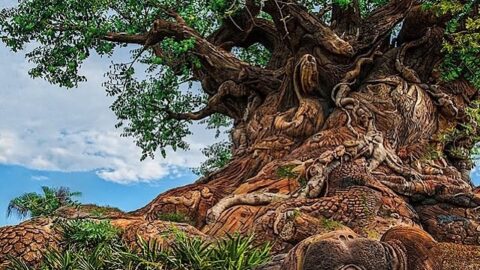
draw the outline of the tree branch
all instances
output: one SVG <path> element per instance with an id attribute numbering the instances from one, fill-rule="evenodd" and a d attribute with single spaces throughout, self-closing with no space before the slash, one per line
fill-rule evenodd
<path id="1" fill-rule="evenodd" d="M 165 111 L 170 119 L 181 120 L 193 120 L 198 121 L 196 120 L 201 120 L 210 116 L 216 112 L 214 109 L 209 106 L 206 106 L 206 107 L 196 112 L 182 113 L 176 113 L 165 109 L 162 111 Z"/>
<path id="2" fill-rule="evenodd" d="M 261 18 L 252 18 L 244 24 L 241 24 L 243 31 L 239 32 L 237 26 L 230 23 L 226 23 L 208 38 L 210 42 L 230 52 L 233 47 L 238 47 L 247 48 L 256 43 L 263 45 L 266 49 L 270 51 L 272 55 L 267 68 L 272 69 L 276 69 L 285 65 L 286 60 L 291 53 L 285 44 L 272 22 Z"/>
<path id="3" fill-rule="evenodd" d="M 111 32 L 101 38 L 102 39 L 106 41 L 108 41 L 122 43 L 136 44 L 145 45 L 148 39 L 148 35 L 146 34 L 140 34 L 132 35 L 125 33 L 119 33 Z"/>
<path id="4" fill-rule="evenodd" d="M 332 9 L 332 22 L 331 27 L 335 29 L 337 33 L 341 35 L 341 36 L 346 35 L 356 35 L 358 27 L 361 22 L 361 18 L 359 0 L 353 0 L 347 7 L 343 7 L 338 4 L 333 4 Z"/>
<path id="5" fill-rule="evenodd" d="M 410 11 L 407 15 L 404 20 L 403 26 L 398 37 L 399 43 L 402 43 L 418 39 L 426 33 L 427 29 L 432 27 L 437 26 L 445 28 L 447 22 L 451 19 L 452 15 L 451 14 L 447 14 L 439 16 L 432 10 L 426 10 L 419 5 L 415 5 L 417 6 L 412 7 Z"/>
<path id="6" fill-rule="evenodd" d="M 202 64 L 197 80 L 208 80 L 208 83 L 202 84 L 212 89 L 205 89 L 207 93 L 213 94 L 222 83 L 228 80 L 254 87 L 261 81 L 263 82 L 259 91 L 276 91 L 282 82 L 276 77 L 277 72 L 250 65 L 238 59 L 231 53 L 226 51 L 205 39 L 197 32 L 186 24 L 184 20 L 177 13 L 167 10 L 167 14 L 175 19 L 175 21 L 160 19 L 155 20 L 151 29 L 148 33 L 131 35 L 124 33 L 110 33 L 101 38 L 101 39 L 113 42 L 137 44 L 143 45 L 146 48 L 152 48 L 155 54 L 161 56 L 162 54 L 161 50 L 155 45 L 168 37 L 178 40 L 183 40 L 191 38 L 195 39 L 195 47 L 191 53 L 199 58 Z M 252 25 L 252 32 L 256 35 L 248 36 L 242 41 L 246 44 L 263 41 L 269 46 L 276 42 L 273 29 L 263 20 L 255 20 Z M 270 33 L 267 38 L 260 36 L 267 31 Z"/>
<path id="7" fill-rule="evenodd" d="M 262 85 L 261 89 L 255 89 L 261 91 L 273 91 L 277 90 L 281 82 L 274 76 L 277 72 L 250 65 L 240 60 L 230 53 L 211 43 L 200 35 L 193 29 L 188 26 L 181 20 L 177 18 L 177 22 L 173 22 L 160 19 L 155 21 L 152 29 L 149 34 L 147 44 L 156 44 L 167 37 L 172 37 L 178 40 L 183 40 L 189 38 L 195 38 L 195 46 L 193 54 L 200 58 L 202 66 L 203 79 L 208 79 L 208 85 L 216 89 L 224 82 L 229 80 L 252 87 L 261 79 L 267 83 Z"/>
<path id="8" fill-rule="evenodd" d="M 270 21 L 259 18 L 253 18 L 245 24 L 240 25 L 244 30 L 240 32 L 237 27 L 230 23 L 226 23 L 207 39 L 217 46 L 220 46 L 226 50 L 230 50 L 234 46 L 246 48 L 256 43 L 260 43 L 267 49 L 272 52 L 282 43 L 282 40 L 274 26 Z"/>
<path id="9" fill-rule="evenodd" d="M 404 19 L 410 10 L 415 0 L 391 0 L 388 4 L 377 9 L 367 18 L 363 22 L 359 31 L 359 38 L 353 45 L 358 54 L 359 53 L 375 45 L 375 43 L 380 42 L 387 38 L 393 28 Z"/>
<path id="10" fill-rule="evenodd" d="M 291 53 L 284 42 L 281 35 L 277 30 L 271 21 L 257 17 L 261 9 L 253 0 L 248 0 L 244 9 L 238 12 L 223 23 L 221 27 L 206 39 L 215 45 L 229 51 L 234 47 L 247 48 L 253 44 L 258 43 L 262 45 L 271 52 L 272 56 L 266 67 L 270 69 L 277 69 L 284 66 Z"/>
<path id="11" fill-rule="evenodd" d="M 353 48 L 349 43 L 343 40 L 336 34 L 318 18 L 314 15 L 306 11 L 304 7 L 292 1 L 267 0 L 265 3 L 265 11 L 272 16 L 277 30 L 282 33 L 283 36 L 292 51 L 297 51 L 304 43 L 306 37 L 314 41 L 314 45 L 318 45 L 330 52 L 337 55 L 350 56 L 353 54 Z"/>

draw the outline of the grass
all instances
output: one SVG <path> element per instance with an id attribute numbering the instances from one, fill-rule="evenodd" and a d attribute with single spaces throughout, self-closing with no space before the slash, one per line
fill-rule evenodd
<path id="1" fill-rule="evenodd" d="M 293 170 L 295 167 L 295 165 L 285 165 L 279 167 L 276 172 L 277 177 L 281 178 L 294 179 L 298 179 L 299 185 L 302 187 L 306 187 L 308 180 L 303 176 L 299 177 L 299 174 L 293 171 Z"/>
<path id="2" fill-rule="evenodd" d="M 327 218 L 322 218 L 320 219 L 322 227 L 328 230 L 329 231 L 333 231 L 343 226 L 344 225 L 340 222 Z"/>
<path id="3" fill-rule="evenodd" d="M 293 170 L 295 166 L 293 165 L 284 165 L 286 166 L 281 166 L 277 169 L 276 174 L 278 177 L 283 178 L 289 178 L 287 179 L 297 178 L 298 176 L 295 172 L 291 171 Z"/>
<path id="4" fill-rule="evenodd" d="M 83 206 L 91 208 L 89 211 L 89 212 L 93 217 L 97 217 L 101 218 L 106 216 L 110 213 L 112 212 L 116 212 L 120 213 L 122 212 L 119 208 L 108 206 L 87 205 L 86 205 Z"/>
<path id="5" fill-rule="evenodd" d="M 172 222 L 183 223 L 190 223 L 191 221 L 189 217 L 182 213 L 173 212 L 171 213 L 161 213 L 157 214 L 157 219 L 159 220 Z"/>
<path id="6" fill-rule="evenodd" d="M 375 239 L 376 240 L 380 239 L 381 235 L 377 231 L 373 229 L 368 229 L 366 228 L 363 230 L 367 237 L 367 238 L 371 239 Z"/>

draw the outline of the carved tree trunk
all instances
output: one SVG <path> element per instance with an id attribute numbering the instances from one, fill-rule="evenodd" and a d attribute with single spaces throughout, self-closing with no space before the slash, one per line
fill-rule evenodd
<path id="1" fill-rule="evenodd" d="M 477 98 L 477 91 L 464 79 L 446 83 L 441 81 L 438 69 L 443 56 L 441 52 L 445 18 L 437 18 L 409 0 L 391 2 L 364 19 L 353 9 L 343 10 L 335 6 L 333 12 L 336 21 L 329 26 L 296 4 L 265 0 L 265 9 L 273 18 L 273 23 L 240 15 L 235 21 L 246 31 L 238 33 L 238 29 L 227 24 L 206 40 L 198 36 L 178 19 L 176 24 L 159 20 L 151 33 L 180 38 L 195 36 L 197 43 L 195 50 L 202 60 L 202 87 L 211 97 L 207 108 L 195 114 L 170 115 L 178 119 L 199 119 L 214 112 L 220 112 L 235 119 L 232 134 L 234 158 L 224 168 L 193 184 L 166 192 L 144 207 L 128 215 L 155 221 L 161 213 L 177 212 L 187 215 L 197 229 L 210 236 L 219 236 L 229 233 L 255 233 L 259 242 L 272 241 L 276 253 L 284 253 L 308 237 L 347 227 L 359 235 L 378 240 L 389 228 L 399 225 L 426 230 L 436 240 L 468 245 L 480 245 L 480 192 L 470 183 L 469 174 L 472 164 L 469 158 L 455 153 L 473 147 L 471 138 L 458 138 L 453 143 L 440 140 L 441 135 L 470 121 L 465 109 Z M 259 41 L 272 52 L 272 58 L 266 69 L 251 66 L 234 58 L 228 51 L 234 46 L 247 47 Z M 391 44 L 391 29 L 404 19 L 396 44 Z"/>
<path id="2" fill-rule="evenodd" d="M 472 164 L 468 157 L 452 154 L 459 149 L 469 149 L 473 146 L 470 138 L 459 138 L 454 144 L 441 141 L 439 136 L 471 120 L 464 110 L 477 97 L 476 90 L 465 80 L 443 83 L 437 70 L 442 59 L 441 46 L 444 31 L 442 20 L 426 13 L 418 6 L 410 7 L 411 1 L 396 1 L 361 21 L 355 11 L 334 10 L 339 19 L 330 29 L 294 4 L 283 7 L 294 18 L 282 28 L 286 37 L 282 45 L 271 36 L 270 48 L 274 54 L 268 68 L 277 69 L 276 73 L 261 78 L 251 69 L 242 67 L 239 77 L 217 83 L 220 76 L 205 78 L 204 85 L 220 85 L 208 104 L 213 106 L 222 102 L 223 109 L 236 119 L 232 133 L 234 158 L 225 168 L 191 185 L 166 192 L 144 207 L 132 213 L 153 220 L 161 213 L 180 212 L 189 216 L 197 228 L 212 236 L 235 232 L 256 233 L 258 241 L 273 241 L 277 252 L 285 252 L 305 238 L 343 225 L 366 237 L 377 239 L 392 226 L 404 225 L 426 229 L 437 240 L 472 245 L 480 245 L 480 217 L 475 210 L 480 204 L 480 196 L 470 181 L 469 174 Z M 390 31 L 408 11 L 396 47 L 390 43 Z M 223 28 L 210 39 L 213 44 L 221 44 L 235 33 Z M 248 45 L 260 38 L 253 30 L 242 42 L 236 41 L 235 45 Z M 267 0 L 266 10 L 274 9 Z M 342 40 L 336 33 L 347 33 Z"/>

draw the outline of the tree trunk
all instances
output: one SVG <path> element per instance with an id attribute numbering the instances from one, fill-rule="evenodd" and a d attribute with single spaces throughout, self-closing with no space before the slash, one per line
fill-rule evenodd
<path id="1" fill-rule="evenodd" d="M 453 145 L 438 138 L 461 123 L 470 123 L 465 110 L 476 95 L 475 89 L 464 80 L 447 83 L 440 82 L 436 69 L 441 58 L 440 47 L 443 29 L 435 26 L 418 30 L 416 34 L 403 31 L 401 35 L 403 42 L 400 47 L 393 47 L 385 42 L 356 59 L 351 63 L 335 70 L 343 75 L 337 80 L 331 72 L 324 73 L 329 64 L 324 65 L 325 51 L 304 48 L 285 65 L 285 78 L 279 90 L 260 94 L 256 92 L 243 97 L 245 102 L 244 113 L 237 118 L 232 134 L 234 158 L 225 168 L 191 185 L 164 193 L 149 204 L 133 213 L 154 220 L 160 213 L 180 212 L 189 216 L 196 226 L 208 235 L 215 236 L 236 232 L 255 233 L 259 242 L 272 241 L 276 252 L 285 252 L 307 237 L 346 225 L 362 236 L 377 239 L 392 226 L 402 225 L 426 229 L 437 240 L 470 245 L 480 245 L 479 217 L 474 208 L 480 206 L 480 196 L 471 183 L 468 174 L 472 164 L 468 158 L 451 155 Z M 461 138 L 453 146 L 468 149 L 472 146 L 467 138 Z M 327 82 L 338 81 L 333 86 Z M 342 56 L 334 56 L 339 62 Z"/>
<path id="2" fill-rule="evenodd" d="M 202 61 L 202 87 L 210 96 L 207 108 L 197 114 L 170 114 L 175 119 L 200 119 L 214 112 L 220 112 L 235 119 L 232 132 L 233 158 L 224 168 L 192 184 L 163 193 L 143 208 L 128 214 L 132 218 L 153 221 L 161 218 L 161 214 L 178 213 L 186 215 L 194 226 L 204 234 L 215 237 L 230 233 L 255 234 L 258 243 L 271 242 L 275 253 L 285 253 L 301 242 L 292 252 L 302 248 L 304 241 L 324 241 L 323 234 L 348 240 L 351 230 L 359 236 L 377 240 L 383 235 L 382 244 L 398 262 L 416 260 L 433 240 L 421 234 L 427 232 L 437 241 L 468 245 L 480 245 L 480 191 L 472 185 L 469 176 L 472 163 L 466 153 L 473 147 L 473 140 L 467 136 L 444 140 L 453 129 L 469 128 L 472 135 L 480 132 L 466 110 L 478 96 L 473 86 L 463 79 L 447 83 L 442 81 L 438 71 L 442 58 L 441 46 L 445 30 L 441 18 L 435 18 L 417 6 L 411 8 L 413 1 L 399 0 L 382 7 L 366 19 L 362 19 L 355 8 L 344 11 L 333 6 L 335 22 L 329 27 L 295 4 L 285 4 L 275 1 L 265 1 L 265 11 L 272 15 L 276 31 L 268 21 L 237 21 L 246 32 L 236 36 L 237 30 L 227 25 L 205 40 L 179 20 L 175 22 L 158 20 L 152 29 L 152 35 L 196 38 L 196 53 Z M 272 58 L 266 69 L 252 66 L 235 58 L 228 51 L 234 46 L 247 47 L 260 40 L 261 34 L 266 36 L 265 46 L 272 51 Z M 406 16 L 396 44 L 390 44 L 391 29 Z M 425 237 L 425 244 L 411 247 L 400 245 L 408 242 L 411 236 Z M 411 231 L 405 230 L 384 234 L 394 226 L 410 227 Z M 327 234 L 338 229 L 349 230 L 347 234 Z M 410 269 L 433 269 L 425 261 L 424 267 Z"/>

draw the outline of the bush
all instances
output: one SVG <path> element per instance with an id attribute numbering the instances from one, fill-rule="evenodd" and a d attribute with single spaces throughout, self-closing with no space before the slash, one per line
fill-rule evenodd
<path id="1" fill-rule="evenodd" d="M 210 260 L 214 262 L 215 269 L 235 270 L 240 269 L 253 269 L 269 261 L 270 257 L 269 253 L 271 248 L 268 244 L 261 247 L 254 247 L 253 243 L 254 237 L 253 235 L 247 237 L 239 235 L 227 235 L 227 237 L 218 241 L 212 250 Z"/>
<path id="2" fill-rule="evenodd" d="M 60 229 L 63 235 L 63 243 L 66 247 L 81 248 L 94 248 L 103 244 L 112 244 L 118 241 L 120 231 L 108 221 L 75 220 L 60 223 Z"/>

